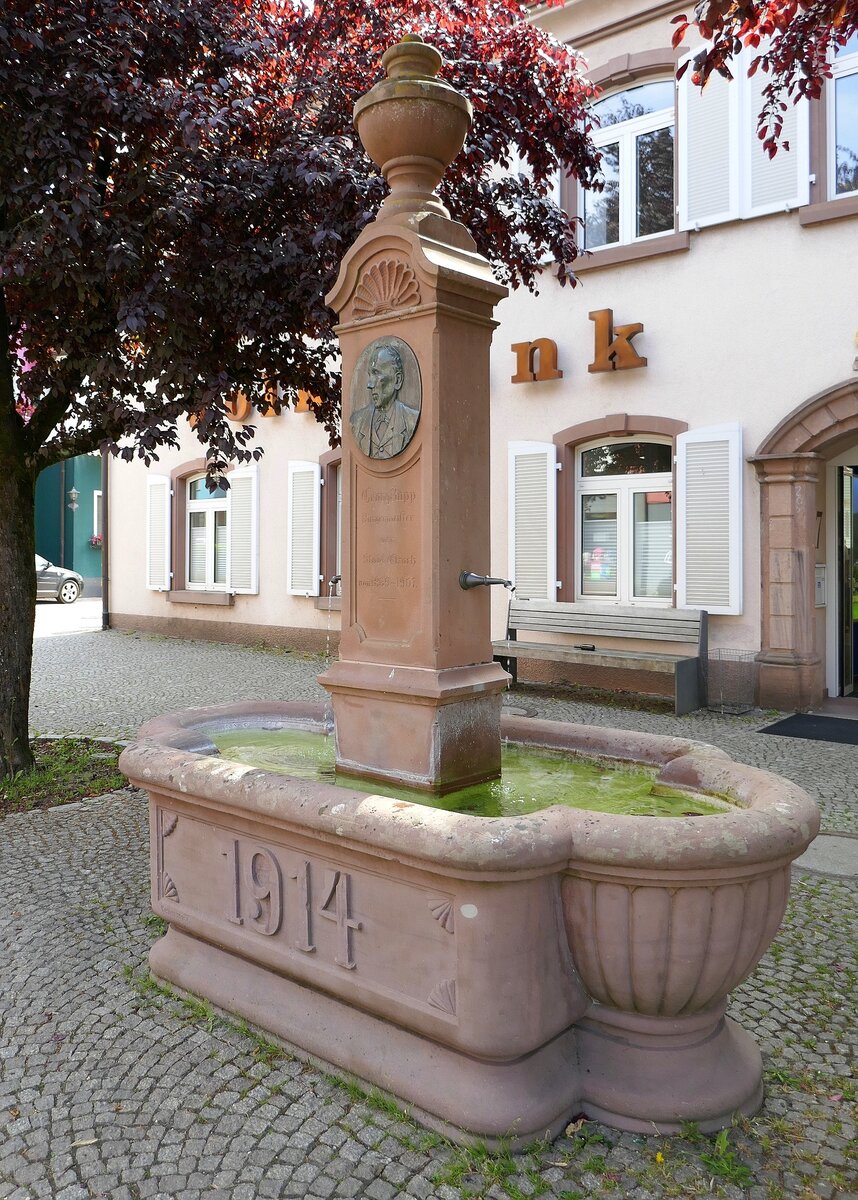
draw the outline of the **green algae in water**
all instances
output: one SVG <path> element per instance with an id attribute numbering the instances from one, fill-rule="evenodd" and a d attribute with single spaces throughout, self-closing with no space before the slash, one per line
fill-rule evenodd
<path id="1" fill-rule="evenodd" d="M 223 758 L 257 768 L 384 795 L 443 810 L 491 817 L 525 815 L 556 805 L 626 815 L 655 816 L 701 816 L 723 813 L 728 806 L 655 784 L 655 769 L 577 756 L 564 752 L 507 744 L 502 747 L 502 778 L 475 785 L 440 797 L 411 788 L 334 774 L 334 739 L 315 732 L 292 728 L 283 730 L 241 729 L 214 734 L 211 739 Z"/>

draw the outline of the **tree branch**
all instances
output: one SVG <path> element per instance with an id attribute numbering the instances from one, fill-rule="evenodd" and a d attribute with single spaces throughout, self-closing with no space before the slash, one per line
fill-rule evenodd
<path id="1" fill-rule="evenodd" d="M 68 413 L 74 399 L 74 393 L 82 378 L 78 377 L 76 385 L 61 394 L 55 390 L 40 398 L 31 418 L 24 428 L 23 439 L 24 452 L 30 457 L 34 458 L 38 456 L 39 449 Z"/>

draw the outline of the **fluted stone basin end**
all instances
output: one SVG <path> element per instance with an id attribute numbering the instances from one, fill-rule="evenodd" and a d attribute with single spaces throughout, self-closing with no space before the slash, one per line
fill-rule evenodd
<path id="1" fill-rule="evenodd" d="M 400 214 L 427 212 L 449 217 L 449 212 L 434 192 L 445 171 L 461 150 L 472 121 L 472 107 L 468 99 L 442 80 L 435 78 L 443 60 L 437 50 L 413 35 L 406 35 L 401 42 L 390 48 L 381 59 L 388 76 L 355 103 L 353 119 L 364 148 L 382 172 L 391 189 L 376 219 L 381 220 Z"/>
<path id="2" fill-rule="evenodd" d="M 766 772 L 739 765 L 721 751 L 689 740 L 505 717 L 501 733 L 513 742 L 657 767 L 659 781 L 728 798 L 734 807 L 717 815 L 672 818 L 623 816 L 557 806 L 522 816 L 489 818 L 450 812 L 372 793 L 370 785 L 340 787 L 251 768 L 215 756 L 212 736 L 232 729 L 325 728 L 322 706 L 263 703 L 190 710 L 150 722 L 122 756 L 120 767 L 151 796 L 152 907 L 169 925 L 149 957 L 152 973 L 264 1028 L 313 1061 L 328 1063 L 393 1095 L 427 1124 L 458 1140 L 521 1143 L 558 1132 L 578 1111 L 615 1126 L 650 1133 L 676 1133 L 687 1120 L 713 1131 L 758 1108 L 762 1098 L 760 1053 L 749 1035 L 724 1015 L 728 992 L 754 968 L 777 930 L 786 903 L 790 862 L 804 851 L 818 829 L 817 808 L 801 789 Z"/>

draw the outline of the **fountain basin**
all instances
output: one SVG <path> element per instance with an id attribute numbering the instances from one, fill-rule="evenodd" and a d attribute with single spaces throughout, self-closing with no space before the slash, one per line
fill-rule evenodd
<path id="1" fill-rule="evenodd" d="M 264 1028 L 310 1058 L 370 1082 L 399 1098 L 423 1121 L 455 1138 L 510 1139 L 515 1145 L 558 1131 L 577 1111 L 632 1130 L 674 1132 L 687 1119 L 713 1130 L 761 1103 L 761 1061 L 753 1040 L 724 1015 L 727 995 L 753 968 L 777 931 L 787 898 L 790 862 L 804 851 L 819 827 L 816 806 L 798 787 L 697 742 L 614 730 L 505 717 L 501 733 L 513 741 L 657 766 L 666 785 L 729 796 L 736 806 L 724 814 L 684 818 L 632 817 L 557 807 L 514 818 L 475 817 L 246 767 L 213 756 L 212 732 L 239 728 L 324 727 L 322 706 L 260 703 L 193 709 L 148 723 L 120 760 L 126 775 L 150 794 L 153 908 L 170 926 L 151 952 L 152 973 Z"/>

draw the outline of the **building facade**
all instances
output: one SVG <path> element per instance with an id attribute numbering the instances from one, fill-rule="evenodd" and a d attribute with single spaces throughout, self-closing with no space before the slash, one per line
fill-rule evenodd
<path id="1" fill-rule="evenodd" d="M 102 576 L 102 547 L 103 521 L 101 456 L 89 453 L 47 467 L 39 475 L 36 486 L 35 521 L 36 552 L 53 564 L 80 572 L 84 579 L 84 594 L 91 597 L 100 595 Z"/>
<path id="2" fill-rule="evenodd" d="M 739 67 L 731 84 L 716 77 L 701 94 L 686 74 L 677 86 L 670 19 L 682 6 L 614 0 L 572 0 L 561 9 L 536 10 L 533 20 L 583 52 L 602 94 L 596 106 L 606 185 L 604 192 L 580 195 L 573 179 L 561 181 L 562 202 L 585 222 L 578 286 L 561 288 L 547 269 L 536 297 L 521 289 L 500 304 L 492 352 L 492 561 L 460 568 L 510 577 L 523 597 L 596 604 L 701 608 L 710 612 L 710 646 L 755 656 L 761 705 L 788 709 L 813 707 L 825 696 L 851 695 L 855 676 L 854 531 L 858 466 L 858 304 L 858 38 L 838 55 L 821 101 L 789 109 L 783 134 L 790 146 L 768 160 L 755 133 L 762 82 Z M 257 467 L 237 469 L 226 496 L 204 491 L 199 447 L 191 433 L 153 469 L 117 465 L 111 483 L 110 607 L 114 624 L 171 634 L 273 642 L 318 650 L 338 624 L 336 586 L 340 521 L 338 458 L 309 412 L 285 412 L 278 417 L 252 417 L 264 455 Z M 652 689 L 651 680 L 578 669 L 589 684 Z M 520 677 L 576 680 L 575 668 L 523 663 Z M 506 596 L 494 595 L 494 636 L 505 633 Z"/>

